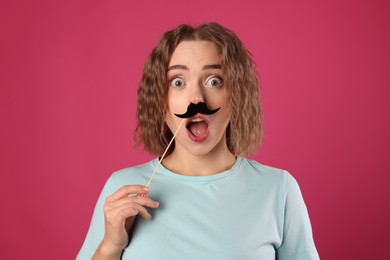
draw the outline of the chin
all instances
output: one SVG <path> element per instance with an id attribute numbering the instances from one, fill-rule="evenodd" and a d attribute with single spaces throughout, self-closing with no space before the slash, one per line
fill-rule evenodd
<path id="1" fill-rule="evenodd" d="M 189 145 L 187 150 L 193 155 L 196 156 L 205 156 L 215 154 L 219 154 L 217 153 L 223 154 L 223 153 L 227 148 L 228 150 L 227 145 L 223 145 L 223 141 L 224 142 L 226 143 L 225 138 L 221 139 L 217 142 L 209 142 L 211 141 L 210 139 L 205 141 L 205 142 Z"/>
<path id="2" fill-rule="evenodd" d="M 200 147 L 197 145 L 195 145 L 199 147 L 197 147 L 191 146 L 187 148 L 187 150 L 191 155 L 196 156 L 206 156 L 210 154 L 213 149 L 212 148 L 208 148 L 203 146 L 204 147 Z"/>

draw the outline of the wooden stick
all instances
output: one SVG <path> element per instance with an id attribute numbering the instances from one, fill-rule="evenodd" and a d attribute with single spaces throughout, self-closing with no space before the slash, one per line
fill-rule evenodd
<path id="1" fill-rule="evenodd" d="M 149 187 L 152 180 L 157 170 L 166 154 L 174 139 L 182 125 L 186 119 L 182 119 L 182 120 L 174 134 L 167 147 L 160 159 L 151 176 L 146 186 Z"/>

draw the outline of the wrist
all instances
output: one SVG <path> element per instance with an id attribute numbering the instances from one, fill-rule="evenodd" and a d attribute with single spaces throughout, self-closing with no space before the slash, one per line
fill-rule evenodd
<path id="1" fill-rule="evenodd" d="M 118 247 L 113 246 L 113 245 L 108 243 L 104 240 L 103 240 L 97 249 L 94 255 L 93 260 L 99 260 L 97 259 L 106 260 L 116 260 L 120 259 L 123 249 Z"/>

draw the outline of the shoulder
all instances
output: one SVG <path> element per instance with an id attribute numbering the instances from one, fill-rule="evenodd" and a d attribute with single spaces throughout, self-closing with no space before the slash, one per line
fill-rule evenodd
<path id="1" fill-rule="evenodd" d="M 242 163 L 244 166 L 245 167 L 248 169 L 252 168 L 252 169 L 264 174 L 276 174 L 278 175 L 283 174 L 283 173 L 285 170 L 269 166 L 265 165 L 254 160 L 249 159 L 247 158 L 241 157 Z"/>
<path id="2" fill-rule="evenodd" d="M 245 175 L 249 176 L 255 182 L 263 184 L 266 186 L 270 186 L 274 187 L 277 186 L 283 190 L 287 193 L 289 189 L 290 190 L 294 190 L 299 189 L 298 183 L 295 179 L 290 173 L 289 171 L 282 169 L 270 166 L 265 165 L 254 160 L 249 159 L 245 158 L 241 158 L 242 162 L 241 161 L 240 171 L 245 172 Z"/>
<path id="3" fill-rule="evenodd" d="M 270 166 L 265 165 L 254 160 L 249 159 L 245 158 L 241 158 L 242 162 L 241 164 L 242 168 L 241 170 L 245 171 L 260 177 L 267 178 L 277 181 L 284 181 L 282 182 L 289 181 L 290 179 L 294 179 L 290 173 L 286 170 Z"/>
<path id="4" fill-rule="evenodd" d="M 155 159 L 143 164 L 142 164 L 121 169 L 117 171 L 113 172 L 106 182 L 106 186 L 108 186 L 112 189 L 116 189 L 125 185 L 130 185 L 135 184 L 146 185 L 148 179 L 152 173 L 156 164 L 156 159 Z"/>

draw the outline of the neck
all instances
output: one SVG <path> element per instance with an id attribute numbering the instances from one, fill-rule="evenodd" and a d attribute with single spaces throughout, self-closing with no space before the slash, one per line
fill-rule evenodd
<path id="1" fill-rule="evenodd" d="M 164 159 L 162 163 L 164 167 L 173 172 L 184 175 L 195 176 L 204 176 L 216 174 L 231 169 L 235 162 L 236 158 L 227 148 L 222 151 L 209 152 L 205 155 L 195 155 L 191 154 L 187 151 L 185 151 L 176 148 L 169 156 Z"/>

